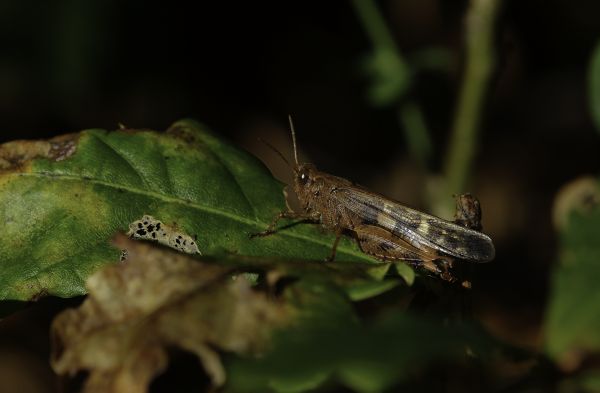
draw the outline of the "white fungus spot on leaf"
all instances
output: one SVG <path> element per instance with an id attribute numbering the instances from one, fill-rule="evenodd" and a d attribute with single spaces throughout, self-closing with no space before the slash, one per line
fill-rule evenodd
<path id="1" fill-rule="evenodd" d="M 129 231 L 127 235 L 135 239 L 140 239 L 154 241 L 166 246 L 188 254 L 201 254 L 201 253 L 194 238 L 180 231 L 173 226 L 167 225 L 153 217 L 145 214 L 142 218 L 133 222 L 129 226 Z"/>

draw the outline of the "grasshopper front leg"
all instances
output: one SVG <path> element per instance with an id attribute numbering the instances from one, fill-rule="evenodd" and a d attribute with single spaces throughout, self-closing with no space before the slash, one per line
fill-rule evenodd
<path id="1" fill-rule="evenodd" d="M 338 245 L 343 232 L 341 230 L 337 230 L 339 231 L 336 231 L 336 237 L 333 244 L 330 254 L 325 260 L 327 262 L 331 262 L 335 259 L 337 248 Z"/>
<path id="2" fill-rule="evenodd" d="M 271 235 L 277 232 L 276 226 L 278 222 L 282 219 L 299 219 L 317 223 L 320 221 L 318 217 L 305 213 L 299 213 L 291 211 L 284 211 L 276 215 L 272 222 L 268 225 L 267 229 L 261 232 L 250 234 L 250 238 L 263 237 Z"/>

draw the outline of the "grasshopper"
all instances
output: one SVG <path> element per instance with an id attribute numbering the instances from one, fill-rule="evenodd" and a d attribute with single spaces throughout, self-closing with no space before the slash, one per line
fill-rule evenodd
<path id="1" fill-rule="evenodd" d="M 447 281 L 456 281 L 450 272 L 454 260 L 463 260 L 471 262 L 489 262 L 495 257 L 495 251 L 491 238 L 481 232 L 481 213 L 479 201 L 468 193 L 457 197 L 457 208 L 454 223 L 410 208 L 388 198 L 370 191 L 346 179 L 321 172 L 312 163 L 299 163 L 297 151 L 296 134 L 290 117 L 290 124 L 295 165 L 291 166 L 283 154 L 269 145 L 293 170 L 294 179 L 293 188 L 298 198 L 302 211 L 283 211 L 276 216 L 265 231 L 251 235 L 251 237 L 267 236 L 275 233 L 278 222 L 282 219 L 293 219 L 320 224 L 336 235 L 330 254 L 326 260 L 330 261 L 334 259 L 339 241 L 343 234 L 353 237 L 363 252 L 383 261 L 391 261 L 400 260 L 418 268 L 423 268 Z"/>

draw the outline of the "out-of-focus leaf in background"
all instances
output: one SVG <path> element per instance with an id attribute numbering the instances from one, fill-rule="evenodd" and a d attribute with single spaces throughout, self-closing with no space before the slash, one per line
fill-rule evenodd
<path id="1" fill-rule="evenodd" d="M 4 234 L 0 239 L 0 299 L 27 300 L 46 294 L 67 297 L 83 294 L 85 278 L 100 266 L 119 260 L 119 250 L 110 246 L 108 241 L 118 230 L 127 231 L 129 224 L 147 214 L 196 238 L 198 246 L 203 255 L 211 256 L 228 254 L 278 256 L 322 260 L 329 254 L 334 238 L 311 225 L 297 225 L 265 238 L 250 239 L 249 235 L 263 230 L 277 213 L 286 209 L 282 186 L 256 158 L 217 139 L 202 126 L 192 120 L 175 123 L 165 134 L 148 131 L 116 131 L 90 130 L 45 141 L 32 142 L 22 141 L 5 143 L 0 149 L 0 219 L 4 224 Z M 338 249 L 337 260 L 374 261 L 349 240 L 344 238 Z"/>
<path id="2" fill-rule="evenodd" d="M 373 54 L 364 59 L 363 65 L 365 74 L 369 76 L 371 80 L 371 84 L 369 88 L 368 95 L 369 100 L 375 105 L 380 106 L 386 106 L 395 103 L 408 89 L 410 80 L 408 67 L 401 61 L 394 48 L 376 48 Z"/>
<path id="3" fill-rule="evenodd" d="M 350 303 L 338 288 L 323 283 L 318 284 L 308 281 L 291 286 L 286 294 L 288 301 L 295 306 L 299 313 L 294 324 L 275 335 L 272 351 L 258 359 L 244 358 L 234 358 L 228 365 L 230 391 L 243 392 L 300 392 L 309 391 L 328 381 L 343 385 L 357 392 L 381 392 L 413 375 L 427 366 L 444 360 L 458 362 L 468 361 L 467 351 L 481 352 L 489 342 L 481 341 L 472 330 L 464 326 L 444 326 L 438 321 L 401 312 L 395 312 L 377 319 L 369 325 L 361 324 Z"/>
<path id="4" fill-rule="evenodd" d="M 552 288 L 545 322 L 546 352 L 565 370 L 575 370 L 588 355 L 600 352 L 600 256 L 600 242 L 598 236 L 600 232 L 600 188 L 597 180 L 584 179 L 566 186 L 557 199 L 555 210 L 563 211 L 567 216 L 562 219 L 558 218 L 554 220 L 562 225 L 559 229 L 560 242 L 559 259 L 552 276 Z"/>
<path id="5" fill-rule="evenodd" d="M 386 26 L 384 19 L 373 0 L 355 0 L 353 3 L 356 13 L 373 45 L 373 52 L 363 60 L 363 70 L 370 80 L 368 98 L 373 105 L 380 106 L 386 106 L 394 104 L 404 95 L 410 86 L 411 78 L 410 68 L 400 55 L 393 38 Z"/>

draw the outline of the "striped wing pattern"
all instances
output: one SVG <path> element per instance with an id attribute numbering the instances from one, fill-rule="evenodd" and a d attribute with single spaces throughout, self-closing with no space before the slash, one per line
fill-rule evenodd
<path id="1" fill-rule="evenodd" d="M 337 188 L 331 193 L 334 199 L 357 215 L 366 223 L 379 226 L 388 230 L 418 248 L 431 248 L 450 256 L 474 262 L 488 262 L 494 258 L 495 252 L 491 239 L 485 234 L 427 214 L 411 209 L 384 197 L 356 187 L 350 188 Z"/>

